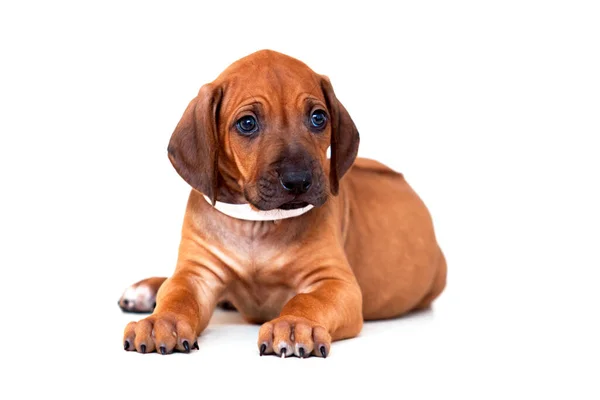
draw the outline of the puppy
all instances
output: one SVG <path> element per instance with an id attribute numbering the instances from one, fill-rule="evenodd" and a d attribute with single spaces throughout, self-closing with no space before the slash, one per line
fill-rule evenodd
<path id="1" fill-rule="evenodd" d="M 152 278 L 130 287 L 118 303 L 125 311 L 154 311 L 149 317 L 126 325 L 123 342 L 125 350 L 144 353 L 157 352 L 164 354 L 198 348 L 197 338 L 207 325 L 217 303 L 226 302 L 236 308 L 248 322 L 261 324 L 257 344 L 259 355 L 328 357 L 332 341 L 357 336 L 365 320 L 391 318 L 429 306 L 446 286 L 446 263 L 435 237 L 431 217 L 425 205 L 400 174 L 373 160 L 356 159 L 360 135 L 350 116 L 336 96 L 328 77 L 317 74 L 299 60 L 265 49 L 234 62 L 216 80 L 203 86 L 188 106 L 173 133 L 168 148 L 169 159 L 180 176 L 192 187 L 185 214 L 177 265 L 171 278 Z"/>

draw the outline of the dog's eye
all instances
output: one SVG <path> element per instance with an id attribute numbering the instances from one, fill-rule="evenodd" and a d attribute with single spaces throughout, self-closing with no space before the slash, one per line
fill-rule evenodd
<path id="1" fill-rule="evenodd" d="M 324 127 L 327 120 L 327 117 L 324 111 L 320 110 L 315 110 L 312 114 L 310 119 L 311 125 L 315 128 L 319 129 Z"/>
<path id="2" fill-rule="evenodd" d="M 258 125 L 256 119 L 252 116 L 244 116 L 237 121 L 236 126 L 239 132 L 243 135 L 249 136 L 258 130 Z"/>

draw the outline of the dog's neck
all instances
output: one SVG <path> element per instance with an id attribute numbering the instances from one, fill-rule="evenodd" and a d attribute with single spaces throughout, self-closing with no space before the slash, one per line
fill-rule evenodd
<path id="1" fill-rule="evenodd" d="M 216 201 L 214 208 L 220 212 L 233 218 L 250 221 L 275 221 L 299 216 L 311 210 L 315 206 L 311 205 L 302 208 L 287 210 L 277 209 L 265 211 L 253 209 L 248 203 L 242 204 L 234 204 Z M 212 204 L 211 199 L 204 195 L 203 194 L 204 199 L 210 204 Z"/>

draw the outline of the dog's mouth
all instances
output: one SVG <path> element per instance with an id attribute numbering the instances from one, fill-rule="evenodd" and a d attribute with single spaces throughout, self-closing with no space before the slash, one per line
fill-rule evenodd
<path id="1" fill-rule="evenodd" d="M 251 186 L 244 189 L 244 197 L 247 202 L 252 205 L 254 209 L 262 211 L 268 211 L 277 209 L 285 211 L 302 209 L 312 205 L 315 208 L 322 206 L 326 202 L 328 195 L 322 189 L 306 195 L 291 195 L 287 194 L 281 195 L 277 195 L 277 192 L 274 196 L 262 195 Z"/>
<path id="2" fill-rule="evenodd" d="M 310 205 L 317 206 L 321 204 L 315 203 L 311 201 L 306 201 L 295 198 L 290 200 L 286 202 L 280 203 L 274 199 L 270 201 L 262 198 L 258 201 L 254 201 L 247 197 L 248 203 L 252 205 L 256 209 L 262 211 L 268 211 L 277 209 L 280 210 L 292 210 L 304 208 Z"/>
<path id="3" fill-rule="evenodd" d="M 291 210 L 296 209 L 303 208 L 309 205 L 309 203 L 304 201 L 290 201 L 279 206 L 278 208 L 284 210 Z"/>

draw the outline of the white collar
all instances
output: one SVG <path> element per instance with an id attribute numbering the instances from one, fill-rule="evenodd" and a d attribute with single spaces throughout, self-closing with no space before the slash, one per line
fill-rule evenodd
<path id="1" fill-rule="evenodd" d="M 308 205 L 302 208 L 288 210 L 276 209 L 266 211 L 254 210 L 248 203 L 242 204 L 233 204 L 216 201 L 214 208 L 220 212 L 233 218 L 252 221 L 271 221 L 285 219 L 299 216 L 311 210 L 314 206 L 312 205 Z M 211 199 L 204 195 L 203 196 L 208 203 L 212 205 Z"/>

